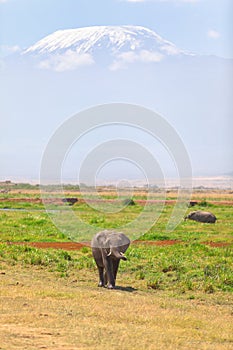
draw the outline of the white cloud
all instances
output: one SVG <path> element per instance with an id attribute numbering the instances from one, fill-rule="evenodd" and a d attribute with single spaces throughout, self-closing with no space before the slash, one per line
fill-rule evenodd
<path id="1" fill-rule="evenodd" d="M 163 45 L 161 48 L 162 51 L 169 55 L 177 55 L 184 52 L 182 52 L 182 51 L 178 49 L 175 45 L 171 45 L 172 44 L 168 45 Z"/>
<path id="2" fill-rule="evenodd" d="M 90 65 L 94 64 L 94 60 L 90 54 L 79 54 L 73 51 L 69 50 L 64 53 L 65 54 L 60 54 L 52 56 L 49 58 L 44 60 L 39 63 L 39 68 L 44 69 L 50 69 L 55 71 L 60 72 L 71 70 L 74 70 L 82 66 Z"/>
<path id="3" fill-rule="evenodd" d="M 17 45 L 10 46 L 8 45 L 0 45 L 0 56 L 4 57 L 5 56 L 15 53 L 20 51 L 22 49 Z"/>
<path id="4" fill-rule="evenodd" d="M 215 30 L 211 29 L 209 31 L 208 29 L 207 36 L 212 39 L 217 39 L 221 36 L 219 32 Z"/>
<path id="5" fill-rule="evenodd" d="M 164 56 L 162 54 L 155 52 L 151 52 L 146 50 L 142 50 L 140 53 L 139 57 L 139 61 L 142 62 L 146 63 L 155 62 L 160 62 L 163 58 Z"/>
<path id="6" fill-rule="evenodd" d="M 118 54 L 117 60 L 116 60 L 109 66 L 110 70 L 117 70 L 121 69 L 126 68 L 128 64 L 135 63 L 148 63 L 159 62 L 163 59 L 163 55 L 157 52 L 151 52 L 147 50 L 142 50 L 138 53 L 136 53 L 131 51 L 125 52 L 119 55 Z"/>

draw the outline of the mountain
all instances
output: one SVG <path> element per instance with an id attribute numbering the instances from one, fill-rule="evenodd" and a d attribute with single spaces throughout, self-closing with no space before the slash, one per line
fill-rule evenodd
<path id="1" fill-rule="evenodd" d="M 84 65 L 91 65 L 95 63 L 107 64 L 111 70 L 122 68 L 132 63 L 146 63 L 159 62 L 170 56 L 193 55 L 178 48 L 172 43 L 166 40 L 150 29 L 139 26 L 95 26 L 83 28 L 62 30 L 57 31 L 47 36 L 25 50 L 23 54 L 40 59 L 39 68 L 49 68 L 59 71 L 74 69 Z"/>
<path id="2" fill-rule="evenodd" d="M 181 137 L 191 159 L 194 174 L 211 174 L 228 173 L 232 171 L 232 129 L 233 125 L 231 92 L 233 68 L 233 61 L 213 56 L 194 54 L 180 49 L 151 30 L 143 27 L 135 26 L 98 26 L 86 28 L 59 30 L 49 35 L 23 51 L 6 58 L 1 73 L 1 99 L 0 114 L 5 117 L 1 120 L 2 129 L 7 131 L 2 133 L 0 158 L 2 176 L 6 176 L 10 173 L 26 178 L 29 174 L 36 179 L 42 153 L 51 136 L 57 128 L 67 118 L 88 107 L 113 102 L 119 102 L 140 105 L 156 111 L 165 118 Z M 93 136 L 87 136 L 87 141 L 83 142 L 70 162 L 71 172 L 67 171 L 67 179 L 76 176 L 72 173 L 74 165 L 81 163 L 85 153 L 91 151 L 97 144 L 115 137 L 137 140 L 154 154 L 163 171 L 171 177 L 176 176 L 176 169 L 169 155 L 159 142 L 132 127 L 119 130 L 97 129 Z M 114 167 L 113 176 L 118 174 Z"/>

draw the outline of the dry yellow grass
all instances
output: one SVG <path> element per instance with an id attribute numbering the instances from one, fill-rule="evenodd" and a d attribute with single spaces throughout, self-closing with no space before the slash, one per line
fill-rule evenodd
<path id="1" fill-rule="evenodd" d="M 166 349 L 212 349 L 210 350 L 233 349 L 233 336 L 231 304 L 225 293 L 224 299 L 219 295 L 209 295 L 201 299 L 188 300 L 183 297 L 170 297 L 164 292 L 146 290 L 140 287 L 140 281 L 133 285 L 138 290 L 118 290 L 110 291 L 96 287 L 96 276 L 91 273 L 77 272 L 77 276 L 73 275 L 67 279 L 57 278 L 55 274 L 35 267 L 27 268 L 4 265 L 0 271 L 1 297 L 0 349 L 8 350 L 19 349 L 54 349 L 58 350 L 89 349 L 154 349 L 162 350 Z M 120 275 L 118 283 L 123 286 L 127 286 L 129 282 L 125 280 L 123 275 Z"/>
<path id="2" fill-rule="evenodd" d="M 233 201 L 233 190 L 215 189 L 193 189 L 192 200 L 199 200 L 208 199 L 208 201 L 216 200 L 223 201 Z M 142 188 L 135 188 L 129 196 L 134 195 L 138 200 L 143 199 L 161 199 L 161 194 L 163 198 L 163 190 L 153 193 L 148 196 L 148 192 Z M 40 196 L 40 189 L 11 189 L 10 196 L 14 197 L 14 195 L 21 194 L 33 196 Z M 117 198 L 118 194 L 116 190 L 111 188 L 105 188 L 99 187 L 97 191 L 100 198 L 107 198 L 105 197 Z M 178 194 L 176 190 L 168 189 L 166 192 L 166 197 L 170 199 L 176 199 Z M 75 196 L 79 198 L 83 195 L 78 191 L 73 190 L 71 191 L 64 191 L 64 196 Z M 57 192 L 50 192 L 50 196 L 51 195 L 57 196 Z M 90 193 L 89 191 L 89 195 L 96 195 L 96 192 Z"/>

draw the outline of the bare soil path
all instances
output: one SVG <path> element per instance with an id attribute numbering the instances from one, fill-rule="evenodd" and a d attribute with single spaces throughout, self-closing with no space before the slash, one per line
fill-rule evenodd
<path id="1" fill-rule="evenodd" d="M 134 289 L 123 288 L 112 291 L 96 287 L 96 276 L 92 273 L 79 271 L 65 279 L 38 267 L 29 267 L 9 266 L 2 264 L 0 274 L 0 303 L 1 309 L 0 320 L 0 350 L 36 350 L 40 349 L 55 350 L 65 350 L 88 349 L 99 350 L 103 348 L 129 350 L 133 349 L 164 350 L 207 350 L 227 350 L 232 349 L 233 337 L 231 302 L 222 294 L 212 295 L 188 300 L 186 295 L 178 297 L 172 296 L 161 291 L 145 291 L 134 281 Z M 127 281 L 123 274 L 119 274 L 119 285 L 127 287 L 133 281 Z"/>

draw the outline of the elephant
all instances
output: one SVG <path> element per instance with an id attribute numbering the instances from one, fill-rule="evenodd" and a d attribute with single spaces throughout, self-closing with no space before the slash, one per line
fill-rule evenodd
<path id="1" fill-rule="evenodd" d="M 194 211 L 190 213 L 185 217 L 185 221 L 187 219 L 189 219 L 204 223 L 215 223 L 215 222 L 217 219 L 215 215 L 209 212 L 201 211 Z"/>
<path id="2" fill-rule="evenodd" d="M 103 230 L 105 231 L 98 232 L 93 238 L 91 242 L 92 253 L 95 261 L 98 268 L 99 276 L 99 280 L 98 287 L 104 287 L 107 285 L 107 289 L 114 289 L 115 287 L 116 278 L 120 260 L 128 260 L 124 254 L 130 244 L 130 240 L 127 236 L 120 232 L 113 231 L 107 230 Z"/>

